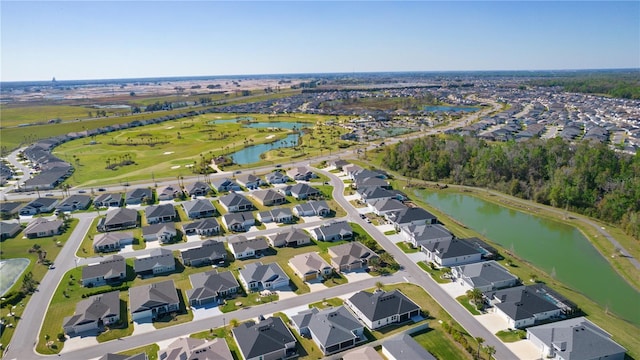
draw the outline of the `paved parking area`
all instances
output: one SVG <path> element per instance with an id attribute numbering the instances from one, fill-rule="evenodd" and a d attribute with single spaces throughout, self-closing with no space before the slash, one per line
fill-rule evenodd
<path id="1" fill-rule="evenodd" d="M 68 338 L 64 343 L 64 346 L 60 353 L 62 354 L 73 351 L 79 349 L 97 345 L 99 344 L 97 340 L 95 332 L 87 332 L 86 335 L 81 335 Z"/>
<path id="2" fill-rule="evenodd" d="M 134 326 L 134 330 L 132 335 L 136 335 L 150 332 L 155 331 L 155 327 L 154 327 L 150 318 L 147 320 L 142 320 L 134 321 L 133 326 Z"/>
<path id="3" fill-rule="evenodd" d="M 371 275 L 363 270 L 357 270 L 359 271 L 346 272 L 341 274 L 346 278 L 347 278 L 348 282 L 354 282 L 370 278 L 372 276 Z"/>
<path id="4" fill-rule="evenodd" d="M 456 298 L 460 296 L 465 294 L 468 289 L 468 288 L 463 286 L 458 282 L 451 282 L 453 283 L 442 284 L 440 285 L 442 289 L 444 289 L 452 298 Z"/>
<path id="5" fill-rule="evenodd" d="M 195 307 L 191 307 L 193 314 L 193 321 L 207 318 L 222 314 L 220 309 L 214 302 L 205 306 Z"/>

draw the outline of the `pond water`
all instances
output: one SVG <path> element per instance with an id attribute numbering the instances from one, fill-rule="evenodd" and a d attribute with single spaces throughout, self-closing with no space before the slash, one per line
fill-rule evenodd
<path id="1" fill-rule="evenodd" d="M 229 155 L 233 158 L 234 163 L 241 165 L 255 163 L 261 161 L 260 155 L 265 152 L 276 149 L 297 146 L 300 134 L 288 134 L 284 139 L 274 141 L 270 143 L 260 144 L 246 147 Z M 274 128 L 291 130 L 296 129 L 300 129 L 313 126 L 313 123 L 291 122 L 252 122 L 254 123 L 244 124 L 243 127 L 254 128 Z M 241 117 L 243 118 L 225 119 L 221 119 L 208 122 L 210 124 L 231 123 L 244 120 L 249 120 L 254 119 L 249 117 Z M 266 137 L 270 133 L 265 133 Z"/>
<path id="2" fill-rule="evenodd" d="M 442 105 L 443 106 L 424 106 L 423 110 L 427 112 L 471 112 L 478 111 L 479 109 L 475 107 L 450 106 L 446 106 Z"/>
<path id="3" fill-rule="evenodd" d="M 12 259 L 0 260 L 0 297 L 5 295 L 10 288 L 14 285 L 14 283 L 20 279 L 20 277 L 31 261 L 25 258 L 14 258 Z"/>
<path id="4" fill-rule="evenodd" d="M 640 302 L 640 292 L 636 290 L 619 275 L 578 229 L 569 225 L 527 214 L 497 205 L 469 195 L 419 190 L 415 194 L 428 203 L 519 256 L 575 290 L 583 294 L 611 312 L 640 326 L 640 312 L 637 307 Z"/>

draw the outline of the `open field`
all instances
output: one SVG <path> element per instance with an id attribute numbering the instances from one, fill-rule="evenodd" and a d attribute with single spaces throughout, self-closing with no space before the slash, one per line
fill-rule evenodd
<path id="1" fill-rule="evenodd" d="M 231 115 L 216 115 L 212 114 L 129 129 L 108 134 L 99 135 L 91 139 L 86 138 L 68 142 L 54 149 L 54 154 L 76 165 L 76 170 L 73 176 L 66 181 L 74 185 L 91 186 L 124 183 L 131 181 L 142 180 L 177 178 L 194 174 L 193 168 L 208 164 L 207 160 L 214 156 L 232 153 L 245 147 L 277 140 L 292 132 L 281 129 L 272 129 L 246 128 L 236 122 L 214 124 L 208 123 L 214 120 L 236 118 Z M 274 118 L 266 115 L 251 115 L 258 121 L 313 122 L 324 120 L 322 116 L 292 116 Z M 107 168 L 107 160 L 118 164 L 126 155 L 136 164 Z"/>

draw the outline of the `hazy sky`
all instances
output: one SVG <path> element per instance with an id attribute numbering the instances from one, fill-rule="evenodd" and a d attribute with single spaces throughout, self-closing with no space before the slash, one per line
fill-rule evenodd
<path id="1" fill-rule="evenodd" d="M 381 1 L 222 2 L 214 1 L 175 2 L 171 1 L 97 1 L 45 2 L 1 0 L 1 54 L 0 81 L 48 80 L 55 76 L 58 80 L 173 76 L 333 72 L 480 70 L 527 70 L 550 69 L 640 68 L 640 1 L 524 2 L 500 1 L 493 2 Z"/>

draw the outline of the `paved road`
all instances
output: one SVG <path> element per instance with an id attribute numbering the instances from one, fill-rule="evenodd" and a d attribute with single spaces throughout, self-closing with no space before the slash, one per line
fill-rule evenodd
<path id="1" fill-rule="evenodd" d="M 485 339 L 485 345 L 490 345 L 495 347 L 496 351 L 494 357 L 499 360 L 503 359 L 508 360 L 515 359 L 518 357 L 500 341 L 493 333 L 489 331 L 460 304 L 448 294 L 427 274 L 397 246 L 391 241 L 378 229 L 373 225 L 360 218 L 359 213 L 343 196 L 344 190 L 344 183 L 334 174 L 327 171 L 320 170 L 320 172 L 329 177 L 334 188 L 333 196 L 336 201 L 347 211 L 350 221 L 358 223 L 368 233 L 402 266 L 408 275 L 405 280 L 410 283 L 417 284 L 427 291 L 454 319 L 466 329 L 468 333 L 475 337 L 481 337 Z"/>
<path id="2" fill-rule="evenodd" d="M 31 177 L 29 168 L 18 161 L 18 155 L 26 148 L 19 148 L 10 153 L 6 158 L 9 163 L 15 167 L 23 172 L 23 175 L 17 179 L 18 183 L 23 183 Z M 7 188 L 2 189 L 2 194 L 5 195 L 14 190 L 15 186 L 11 185 L 6 187 Z"/>

